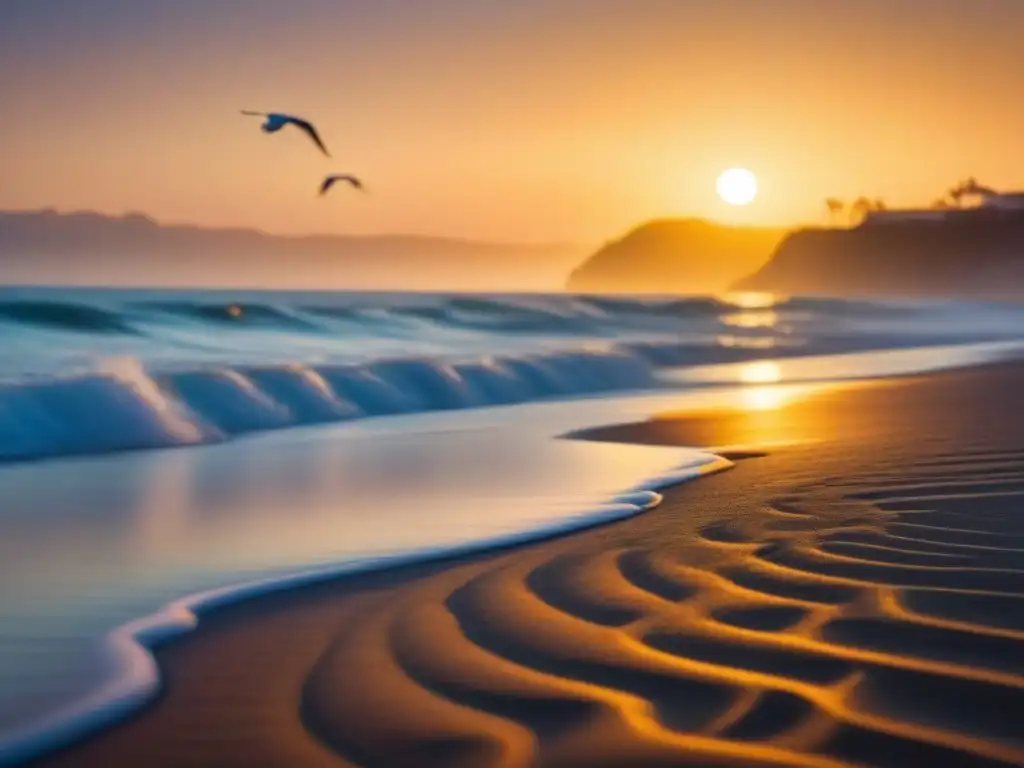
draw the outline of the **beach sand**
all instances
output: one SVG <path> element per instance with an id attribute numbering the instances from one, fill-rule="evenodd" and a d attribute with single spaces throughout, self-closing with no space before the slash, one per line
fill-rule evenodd
<path id="1" fill-rule="evenodd" d="M 652 422 L 595 430 L 588 438 L 713 446 L 767 445 L 766 456 L 743 458 L 733 469 L 670 490 L 662 507 L 628 521 L 489 556 L 404 568 L 251 600 L 205 615 L 195 634 L 157 649 L 167 688 L 155 703 L 128 721 L 38 763 L 47 766 L 588 766 L 985 766 L 1024 765 L 1024 414 L 1016 409 L 1024 384 L 1024 365 L 1005 365 L 849 387 L 789 402 L 770 387 L 750 401 L 750 411 L 668 415 Z"/>

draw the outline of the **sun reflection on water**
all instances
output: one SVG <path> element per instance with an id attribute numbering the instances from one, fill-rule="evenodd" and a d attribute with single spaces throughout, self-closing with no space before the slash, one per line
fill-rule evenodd
<path id="1" fill-rule="evenodd" d="M 761 349 L 770 349 L 782 345 L 778 338 L 768 336 L 762 337 L 748 337 L 723 335 L 716 338 L 716 342 L 718 346 L 728 348 Z"/>
<path id="2" fill-rule="evenodd" d="M 755 328 L 775 328 L 779 322 L 779 315 L 773 310 L 759 310 L 757 311 L 746 311 L 730 314 L 721 318 L 721 322 L 725 325 L 738 328 L 754 329 Z"/>
<path id="3" fill-rule="evenodd" d="M 768 309 L 783 301 L 784 297 L 768 292 L 729 292 L 715 298 L 722 303 L 746 310 L 762 309 Z"/>
<path id="4" fill-rule="evenodd" d="M 759 384 L 776 383 L 782 380 L 782 374 L 779 364 L 773 361 L 758 361 L 745 364 L 741 368 L 739 374 L 740 381 L 747 384 Z"/>
<path id="5" fill-rule="evenodd" d="M 779 409 L 794 397 L 792 393 L 782 387 L 772 386 L 758 386 L 743 390 L 740 394 L 740 403 L 743 410 L 756 411 L 765 411 Z"/>

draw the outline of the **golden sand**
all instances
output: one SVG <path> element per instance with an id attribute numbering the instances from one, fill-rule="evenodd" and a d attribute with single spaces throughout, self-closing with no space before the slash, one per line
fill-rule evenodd
<path id="1" fill-rule="evenodd" d="M 1024 389 L 1024 366 L 996 367 L 840 391 L 787 406 L 760 420 L 742 412 L 676 417 L 594 432 L 589 438 L 727 445 L 810 439 L 740 460 L 734 470 L 670 490 L 662 507 L 629 521 L 505 553 L 366 576 L 228 607 L 203 618 L 196 634 L 157 652 L 168 681 L 166 694 L 140 715 L 40 764 L 56 766 L 386 766 L 511 768 L 521 766 L 1024 766 L 1024 423 L 1013 398 Z"/>

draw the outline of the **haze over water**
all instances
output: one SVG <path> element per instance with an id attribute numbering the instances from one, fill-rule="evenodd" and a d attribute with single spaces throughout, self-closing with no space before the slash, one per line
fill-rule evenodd
<path id="1" fill-rule="evenodd" d="M 1024 108 L 1008 84 L 1024 79 L 1019 39 L 1024 9 L 1016 0 L 867 0 L 854 4 L 794 0 L 579 0 L 500 2 L 438 0 L 415 5 L 401 0 L 249 0 L 243 3 L 42 0 L 4 3 L 0 11 L 0 70 L 15 74 L 0 81 L 5 113 L 0 209 L 45 207 L 144 212 L 164 221 L 261 228 L 273 232 L 427 233 L 487 240 L 599 243 L 645 220 L 665 216 L 693 216 L 781 226 L 822 221 L 826 195 L 883 197 L 892 206 L 926 203 L 954 180 L 973 173 L 998 189 L 1019 187 L 1024 179 L 1024 161 L 1017 149 L 1024 127 Z M 286 110 L 315 119 L 336 157 L 329 163 L 300 134 L 264 136 L 238 109 Z M 728 206 L 713 193 L 716 175 L 733 164 L 749 167 L 760 179 L 759 199 L 746 207 Z M 373 194 L 317 201 L 314 189 L 324 173 L 343 171 L 364 177 Z"/>

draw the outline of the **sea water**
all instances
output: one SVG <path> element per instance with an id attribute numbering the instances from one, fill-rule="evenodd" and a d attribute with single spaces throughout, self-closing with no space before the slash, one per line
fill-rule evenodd
<path id="1" fill-rule="evenodd" d="M 0 294 L 0 762 L 26 756 L 109 720 L 152 696 L 159 678 L 144 643 L 194 626 L 196 610 L 249 593 L 381 564 L 512 542 L 637 514 L 657 502 L 656 494 L 635 492 L 728 466 L 710 454 L 693 449 L 601 444 L 556 438 L 578 428 L 642 418 L 738 383 L 759 384 L 742 372 L 772 369 L 770 381 L 903 372 L 985 360 L 1018 344 L 1021 311 L 1011 306 L 756 297 L 648 299 L 571 296 L 450 296 L 419 294 L 242 293 L 13 289 Z"/>

